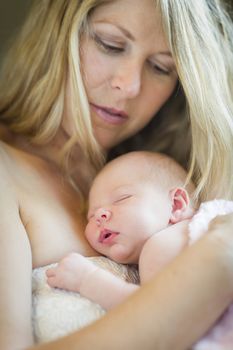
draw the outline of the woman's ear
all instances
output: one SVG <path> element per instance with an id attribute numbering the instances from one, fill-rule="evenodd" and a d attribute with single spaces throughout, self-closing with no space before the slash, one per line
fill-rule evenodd
<path id="1" fill-rule="evenodd" d="M 169 222 L 169 223 L 174 224 L 186 219 L 191 218 L 193 214 L 193 210 L 190 207 L 190 201 L 189 196 L 187 192 L 184 188 L 180 187 L 173 189 L 169 192 L 172 203 L 172 207 L 171 216 Z"/>

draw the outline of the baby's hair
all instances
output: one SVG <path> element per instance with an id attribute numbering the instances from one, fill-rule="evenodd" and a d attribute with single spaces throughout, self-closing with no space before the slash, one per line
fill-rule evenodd
<path id="1" fill-rule="evenodd" d="M 164 187 L 179 186 L 186 187 L 193 190 L 193 183 L 187 183 L 187 173 L 183 167 L 171 157 L 162 153 L 142 152 L 142 155 L 145 159 L 148 165 L 148 180 L 156 181 L 160 183 Z"/>
<path id="2" fill-rule="evenodd" d="M 136 163 L 139 168 L 137 173 L 137 177 L 141 178 L 141 182 L 152 182 L 154 185 L 162 190 L 166 190 L 171 189 L 177 187 L 182 187 L 186 189 L 191 197 L 195 189 L 193 183 L 187 180 L 188 175 L 184 168 L 172 158 L 164 154 L 155 152 L 145 151 L 137 151 L 133 152 L 129 152 L 119 157 L 110 162 L 113 164 L 119 162 L 125 161 L 128 166 L 132 161 L 132 171 L 135 171 L 134 167 Z"/>

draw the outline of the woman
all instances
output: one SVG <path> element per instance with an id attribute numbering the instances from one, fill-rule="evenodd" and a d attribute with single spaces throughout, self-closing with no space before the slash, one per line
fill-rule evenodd
<path id="1" fill-rule="evenodd" d="M 233 185 L 230 181 L 233 168 L 232 149 L 233 137 L 232 108 L 232 24 L 217 1 L 199 0 L 193 4 L 188 1 L 120 0 L 110 1 L 85 0 L 35 1 L 29 16 L 2 69 L 0 104 L 2 133 L 0 171 L 1 207 L 1 259 L 0 314 L 0 347 L 6 350 L 27 348 L 33 344 L 30 319 L 31 299 L 31 269 L 60 260 L 69 251 L 76 251 L 87 256 L 95 254 L 83 237 L 84 220 L 83 203 L 91 180 L 112 148 L 135 134 L 140 141 L 144 134 L 138 134 L 147 124 L 150 129 L 155 124 L 151 137 L 157 149 L 174 155 L 189 168 L 189 174 L 197 185 L 196 198 L 201 200 L 219 197 L 233 199 Z M 185 349 L 205 331 L 232 300 L 233 292 L 230 249 L 233 244 L 230 233 L 233 227 L 233 218 L 229 216 L 216 222 L 209 234 L 195 245 L 154 281 L 143 288 L 124 304 L 90 327 L 52 343 L 41 345 L 40 349 L 87 349 L 94 348 L 155 349 Z M 147 135 L 148 144 L 143 147 L 153 147 Z M 188 303 L 183 302 L 188 292 Z M 182 110 L 183 102 L 188 111 Z M 208 259 L 212 266 L 205 266 Z M 222 248 L 219 253 L 219 240 Z"/>

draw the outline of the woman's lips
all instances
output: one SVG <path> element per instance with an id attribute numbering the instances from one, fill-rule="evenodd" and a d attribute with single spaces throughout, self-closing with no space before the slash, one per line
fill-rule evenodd
<path id="1" fill-rule="evenodd" d="M 115 232 L 107 229 L 103 229 L 102 231 L 101 229 L 100 235 L 98 241 L 99 243 L 106 244 L 111 244 L 116 236 L 120 233 L 119 232 Z"/>
<path id="2" fill-rule="evenodd" d="M 104 107 L 100 106 L 90 103 L 90 105 L 92 109 L 101 119 L 110 124 L 114 125 L 118 125 L 122 124 L 126 122 L 128 118 L 128 115 L 123 111 L 112 108 Z"/>

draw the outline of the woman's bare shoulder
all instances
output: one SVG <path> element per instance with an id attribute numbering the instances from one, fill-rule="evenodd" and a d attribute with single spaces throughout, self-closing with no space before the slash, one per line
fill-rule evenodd
<path id="1" fill-rule="evenodd" d="M 12 161 L 10 156 L 6 150 L 6 148 L 4 142 L 0 141 L 0 185 L 2 188 L 2 185 L 10 182 L 11 178 L 11 167 Z"/>
<path id="2" fill-rule="evenodd" d="M 12 166 L 12 162 L 10 158 L 5 150 L 2 142 L 0 142 L 0 194 L 1 192 L 0 200 L 0 204 L 1 216 L 9 210 L 13 212 L 14 208 L 17 209 L 18 207 L 17 192 L 15 191 L 13 178 L 12 173 L 13 171 Z"/>
<path id="3" fill-rule="evenodd" d="M 6 192 L 7 191 L 11 190 L 12 194 L 14 192 L 13 189 L 14 176 L 17 172 L 17 163 L 9 150 L 9 146 L 3 142 L 1 140 L 0 142 L 0 184 L 1 192 L 1 194 L 5 187 Z"/>

